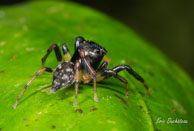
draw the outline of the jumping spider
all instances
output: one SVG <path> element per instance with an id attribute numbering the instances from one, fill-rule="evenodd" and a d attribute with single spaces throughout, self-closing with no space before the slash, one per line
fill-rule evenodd
<path id="1" fill-rule="evenodd" d="M 65 88 L 75 83 L 75 96 L 74 107 L 78 106 L 77 105 L 78 87 L 79 82 L 88 83 L 92 80 L 93 80 L 94 92 L 94 101 L 98 102 L 98 99 L 96 91 L 96 82 L 106 79 L 112 76 L 119 80 L 126 85 L 126 96 L 128 96 L 128 83 L 126 79 L 119 75 L 117 73 L 125 69 L 139 81 L 143 83 L 145 88 L 147 89 L 147 93 L 149 94 L 149 89 L 144 81 L 144 79 L 133 70 L 130 66 L 126 65 L 119 65 L 111 69 L 106 68 L 108 64 L 105 60 L 100 66 L 101 61 L 103 58 L 107 53 L 106 49 L 103 48 L 103 47 L 96 43 L 92 41 L 86 40 L 82 37 L 77 37 L 75 41 L 75 51 L 72 58 L 71 58 L 66 44 L 62 44 L 62 49 L 64 56 L 65 61 L 62 61 L 62 58 L 58 45 L 56 44 L 51 45 L 47 51 L 46 55 L 42 58 L 42 67 L 24 87 L 17 99 L 16 102 L 13 107 L 15 109 L 20 99 L 24 92 L 27 88 L 38 75 L 43 72 L 53 72 L 53 77 L 51 92 L 56 92 L 58 89 Z M 44 66 L 46 60 L 49 55 L 54 48 L 57 60 L 59 64 L 54 71 L 50 68 Z"/>

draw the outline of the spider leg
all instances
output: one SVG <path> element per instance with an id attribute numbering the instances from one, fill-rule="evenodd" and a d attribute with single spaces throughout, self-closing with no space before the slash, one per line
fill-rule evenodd
<path id="1" fill-rule="evenodd" d="M 106 79 L 112 76 L 113 76 L 117 79 L 121 81 L 121 82 L 125 84 L 126 88 L 126 95 L 128 98 L 129 92 L 128 88 L 128 84 L 127 80 L 119 75 L 114 71 L 110 69 L 106 69 L 101 72 L 100 71 L 98 75 L 97 76 L 97 81 L 102 81 L 100 80 Z"/>
<path id="2" fill-rule="evenodd" d="M 94 92 L 94 101 L 98 102 L 99 101 L 97 95 L 96 81 L 96 73 L 89 63 L 87 61 L 85 58 L 84 49 L 79 49 L 79 53 L 82 60 L 86 65 L 88 69 L 89 70 L 91 75 L 92 75 L 93 80 Z"/>
<path id="3" fill-rule="evenodd" d="M 133 75 L 136 79 L 142 83 L 143 83 L 144 87 L 146 88 L 148 96 L 150 94 L 150 90 L 147 85 L 143 78 L 133 70 L 130 66 L 126 65 L 119 65 L 117 66 L 112 69 L 116 74 L 121 71 L 126 69 L 129 74 Z"/>
<path id="4" fill-rule="evenodd" d="M 62 47 L 62 49 L 64 56 L 65 61 L 70 61 L 71 57 L 69 53 L 69 50 L 66 44 L 63 44 Z"/>
<path id="5" fill-rule="evenodd" d="M 113 76 L 116 78 L 121 81 L 121 82 L 125 84 L 126 90 L 126 97 L 130 96 L 129 95 L 128 83 L 126 79 L 117 74 L 118 75 Z"/>
<path id="6" fill-rule="evenodd" d="M 27 84 L 26 84 L 21 92 L 18 97 L 14 105 L 13 106 L 13 107 L 15 110 L 20 99 L 29 85 L 31 84 L 33 80 L 35 80 L 37 76 L 41 73 L 46 71 L 47 72 L 53 72 L 53 70 L 52 69 L 47 67 L 44 67 L 42 68 L 36 72 L 36 73 L 32 78 L 30 81 L 29 80 Z"/>
<path id="7" fill-rule="evenodd" d="M 104 61 L 99 67 L 96 72 L 103 71 L 101 70 L 107 69 L 108 63 L 109 62 Z"/>
<path id="8" fill-rule="evenodd" d="M 80 45 L 81 41 L 82 42 L 86 40 L 82 37 L 80 36 L 78 36 L 75 41 L 75 50 L 77 50 Z"/>
<path id="9" fill-rule="evenodd" d="M 54 49 L 55 53 L 58 63 L 59 63 L 63 60 L 62 59 L 61 53 L 57 44 L 52 44 L 54 45 L 51 45 L 47 51 L 46 55 L 42 58 L 42 67 L 44 67 L 45 62 L 47 58 L 53 49 Z"/>
<path id="10" fill-rule="evenodd" d="M 80 62 L 78 61 L 76 61 L 75 66 L 75 94 L 74 107 L 78 106 L 77 105 L 77 100 L 78 92 L 79 78 L 80 80 L 79 75 L 79 70 Z"/>

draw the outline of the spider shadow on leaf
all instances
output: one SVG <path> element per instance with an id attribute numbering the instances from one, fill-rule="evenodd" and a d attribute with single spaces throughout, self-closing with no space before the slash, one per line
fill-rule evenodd
<path id="1" fill-rule="evenodd" d="M 60 90 L 55 93 L 50 93 L 51 95 L 55 95 L 53 94 L 60 93 L 57 95 L 61 97 L 58 99 L 63 100 L 67 98 L 72 96 L 73 94 L 74 96 L 74 85 L 72 85 L 68 87 Z M 46 90 L 49 90 L 47 89 L 52 87 L 52 85 L 47 85 L 47 86 L 40 88 L 35 91 L 22 100 L 21 101 L 18 105 L 22 104 L 24 102 L 30 98 L 31 97 L 35 95 L 40 92 L 46 92 Z M 83 88 L 81 85 L 79 88 L 79 93 L 82 93 Z M 47 93 L 44 94 L 48 94 L 46 95 L 51 96 Z"/>
<path id="2" fill-rule="evenodd" d="M 48 85 L 44 87 L 36 90 L 36 91 L 32 93 L 22 100 L 21 101 L 18 105 L 22 104 L 24 102 L 34 95 L 38 93 L 43 90 L 50 88 L 52 85 Z"/>
<path id="3" fill-rule="evenodd" d="M 123 84 L 119 84 L 111 81 L 110 80 L 106 80 L 98 83 L 98 88 L 101 88 L 110 90 L 114 92 L 116 92 L 122 95 L 126 95 L 124 94 L 126 93 L 121 91 L 122 89 L 121 90 L 116 88 L 123 88 L 124 90 L 124 85 Z"/>
<path id="4" fill-rule="evenodd" d="M 97 84 L 97 88 L 101 88 L 110 90 L 111 91 L 115 92 L 122 95 L 125 95 L 125 89 L 123 84 L 121 82 L 121 84 L 114 82 L 113 82 L 110 80 L 106 80 L 104 81 L 98 82 Z M 74 84 L 66 88 L 64 88 L 62 89 L 57 92 L 58 94 L 56 95 L 60 96 L 59 100 L 63 100 L 69 98 L 67 97 L 72 97 L 70 96 L 74 95 Z M 26 101 L 27 100 L 34 95 L 35 95 L 40 92 L 46 92 L 47 89 L 52 87 L 52 85 L 48 85 L 44 87 L 43 87 L 39 89 L 38 89 L 29 95 L 20 102 L 19 105 Z M 84 83 L 80 84 L 79 89 L 79 94 L 82 94 L 84 87 L 83 88 Z M 93 87 L 93 83 L 91 82 L 86 85 Z M 92 98 L 92 94 L 91 97 L 86 97 L 81 103 L 85 101 L 86 101 L 86 99 Z M 124 88 L 122 89 L 116 89 L 118 88 Z M 47 93 L 44 94 L 48 94 L 46 95 L 51 96 Z M 54 95 L 52 92 L 51 95 Z M 99 91 L 98 93 L 100 93 Z M 121 91 L 122 90 L 124 91 Z"/>

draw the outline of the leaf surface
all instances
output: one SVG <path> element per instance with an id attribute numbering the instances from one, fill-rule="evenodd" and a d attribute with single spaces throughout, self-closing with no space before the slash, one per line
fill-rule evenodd
<path id="1" fill-rule="evenodd" d="M 115 131 L 120 130 L 146 130 L 150 131 L 157 130 L 192 130 L 194 103 L 193 105 L 194 95 L 194 86 L 191 80 L 180 68 L 167 58 L 154 47 L 147 42 L 143 40 L 130 29 L 109 17 L 89 8 L 67 2 L 40 2 L 33 2 L 11 7 L 0 7 L 0 92 L 0 130 L 49 130 L 53 129 L 58 130 L 111 130 Z M 24 86 L 41 66 L 41 58 L 45 55 L 48 48 L 51 44 L 56 43 L 61 46 L 64 41 L 68 45 L 71 55 L 74 53 L 74 41 L 76 36 L 82 36 L 89 40 L 93 40 L 103 46 L 108 52 L 107 58 L 110 62 L 108 67 L 112 68 L 117 65 L 121 64 L 125 64 L 129 65 L 145 79 L 151 90 L 151 95 L 148 97 L 142 84 L 140 83 L 125 71 L 118 73 L 127 79 L 129 83 L 130 94 L 129 98 L 125 98 L 125 86 L 114 78 L 107 79 L 97 84 L 97 91 L 99 99 L 99 103 L 93 102 L 93 89 L 92 84 L 80 84 L 78 98 L 78 108 L 73 108 L 74 94 L 74 85 L 58 91 L 54 95 L 50 93 L 52 78 L 52 74 L 46 73 L 39 76 L 29 87 L 24 94 L 16 110 L 12 109 L 13 104 Z M 58 65 L 54 53 L 52 52 L 47 61 L 45 66 L 54 68 Z M 187 120 L 188 124 L 167 124 L 168 118 Z M 157 119 L 164 119 L 165 123 L 157 123 Z"/>

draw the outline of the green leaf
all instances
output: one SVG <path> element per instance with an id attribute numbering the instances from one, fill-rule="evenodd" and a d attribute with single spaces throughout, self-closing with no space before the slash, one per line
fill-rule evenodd
<path id="1" fill-rule="evenodd" d="M 40 131 L 53 129 L 58 130 L 114 130 L 163 130 L 193 130 L 192 125 L 194 116 L 193 112 L 194 106 L 193 102 L 194 98 L 194 85 L 189 77 L 175 64 L 167 58 L 154 47 L 143 40 L 138 36 L 134 32 L 118 22 L 100 13 L 86 7 L 67 2 L 45 2 L 32 2 L 10 7 L 1 7 L 0 10 L 0 102 L 0 130 L 40 130 Z M 66 89 L 57 91 L 54 95 L 50 93 L 50 89 L 52 81 L 52 75 L 48 73 L 41 74 L 28 88 L 21 99 L 16 110 L 12 108 L 15 101 L 24 86 L 27 82 L 41 66 L 41 58 L 45 55 L 46 51 L 51 44 L 56 43 L 60 45 L 64 42 L 68 44 L 71 54 L 73 54 L 74 48 L 74 41 L 76 36 L 82 36 L 89 40 L 92 40 L 105 47 L 108 52 L 107 56 L 110 61 L 109 68 L 113 67 L 120 64 L 125 64 L 129 65 L 145 79 L 151 90 L 151 95 L 148 97 L 142 84 L 137 81 L 125 71 L 119 73 L 129 81 L 130 94 L 129 98 L 125 98 L 125 86 L 114 78 L 107 79 L 97 84 L 97 91 L 99 99 L 99 103 L 93 102 L 93 88 L 92 84 L 80 84 L 78 98 L 78 108 L 73 108 L 74 94 L 74 86 L 71 86 Z M 45 66 L 54 68 L 58 65 L 54 53 L 52 52 L 47 61 Z M 167 124 L 168 118 L 185 120 L 189 123 L 181 123 Z M 157 123 L 157 119 L 164 119 L 165 123 Z"/>

